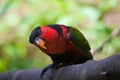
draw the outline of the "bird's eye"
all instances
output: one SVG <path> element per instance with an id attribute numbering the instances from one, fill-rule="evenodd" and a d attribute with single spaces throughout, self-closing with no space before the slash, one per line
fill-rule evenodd
<path id="1" fill-rule="evenodd" d="M 41 34 L 41 30 L 39 28 L 38 33 L 38 35 Z"/>
<path id="2" fill-rule="evenodd" d="M 38 25 L 37 29 L 36 33 L 37 32 L 36 36 L 39 36 L 41 33 L 41 29 Z"/>
<path id="3" fill-rule="evenodd" d="M 34 43 L 34 39 L 40 35 L 41 33 L 41 31 L 40 27 L 36 27 L 31 33 L 29 39 L 30 43 Z"/>

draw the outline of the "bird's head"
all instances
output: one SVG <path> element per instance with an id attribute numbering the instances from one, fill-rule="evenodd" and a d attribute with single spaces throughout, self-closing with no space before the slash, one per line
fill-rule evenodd
<path id="1" fill-rule="evenodd" d="M 45 46 L 45 41 L 42 39 L 41 34 L 42 34 L 41 27 L 36 27 L 31 33 L 29 38 L 29 42 L 41 48 L 46 49 L 48 48 Z"/>
<path id="2" fill-rule="evenodd" d="M 66 31 L 63 30 L 63 25 L 55 24 L 53 25 L 49 25 L 36 27 L 31 33 L 29 38 L 29 42 L 35 45 L 40 48 L 45 50 L 46 49 L 54 46 L 55 42 L 57 42 L 60 36 L 62 36 L 64 35 L 62 34 Z M 64 31 L 64 32 L 63 32 L 61 31 Z"/>
<path id="3" fill-rule="evenodd" d="M 31 33 L 29 38 L 29 42 L 37 46 L 39 49 L 48 54 L 48 53 L 51 54 L 64 52 L 66 48 L 65 49 L 66 44 L 67 34 L 67 28 L 63 25 L 55 24 L 51 24 L 53 25 L 40 26 L 35 28 Z M 59 44 L 59 48 L 58 46 Z"/>

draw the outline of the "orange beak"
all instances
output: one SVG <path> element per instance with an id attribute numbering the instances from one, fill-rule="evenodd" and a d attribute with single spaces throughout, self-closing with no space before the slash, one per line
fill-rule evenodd
<path id="1" fill-rule="evenodd" d="M 47 48 L 45 45 L 45 41 L 37 37 L 35 40 L 35 44 L 40 47 L 44 49 L 48 49 Z"/>

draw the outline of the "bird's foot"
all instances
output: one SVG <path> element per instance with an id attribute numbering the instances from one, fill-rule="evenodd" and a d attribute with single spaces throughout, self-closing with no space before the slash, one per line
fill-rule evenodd
<path id="1" fill-rule="evenodd" d="M 41 79 L 42 79 L 45 72 L 49 69 L 53 67 L 53 64 L 51 64 L 49 65 L 43 69 L 40 75 Z"/>
<path id="2" fill-rule="evenodd" d="M 51 64 L 44 68 L 43 71 L 42 71 L 40 76 L 42 80 L 44 74 L 47 70 L 51 68 L 53 74 L 57 69 L 58 69 L 64 66 L 70 65 L 71 64 L 64 63 L 61 63 L 57 64 Z"/>
<path id="3" fill-rule="evenodd" d="M 50 80 L 55 80 L 53 79 L 56 74 L 55 71 L 62 67 L 70 65 L 71 65 L 73 64 L 64 63 L 61 63 L 53 65 L 52 70 L 51 68 L 52 72 L 52 75 L 50 76 Z"/>
<path id="4" fill-rule="evenodd" d="M 60 63 L 58 64 L 53 65 L 53 70 L 56 70 L 64 66 L 72 65 L 69 63 L 70 64 L 66 63 Z"/>
<path id="5" fill-rule="evenodd" d="M 49 65 L 42 70 L 44 71 L 42 71 L 40 76 L 42 80 L 44 74 L 47 70 L 51 68 L 52 72 L 55 72 L 56 69 L 58 69 L 59 64 L 51 64 Z"/>

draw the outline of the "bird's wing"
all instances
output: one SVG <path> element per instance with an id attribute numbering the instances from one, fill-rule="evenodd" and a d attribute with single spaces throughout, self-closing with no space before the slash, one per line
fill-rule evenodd
<path id="1" fill-rule="evenodd" d="M 92 59 L 92 55 L 90 51 L 90 47 L 88 42 L 82 33 L 78 30 L 72 27 L 67 27 L 68 29 L 68 37 L 69 39 L 76 48 L 78 48 L 78 50 L 82 51 L 84 56 L 86 56 L 88 58 Z"/>

